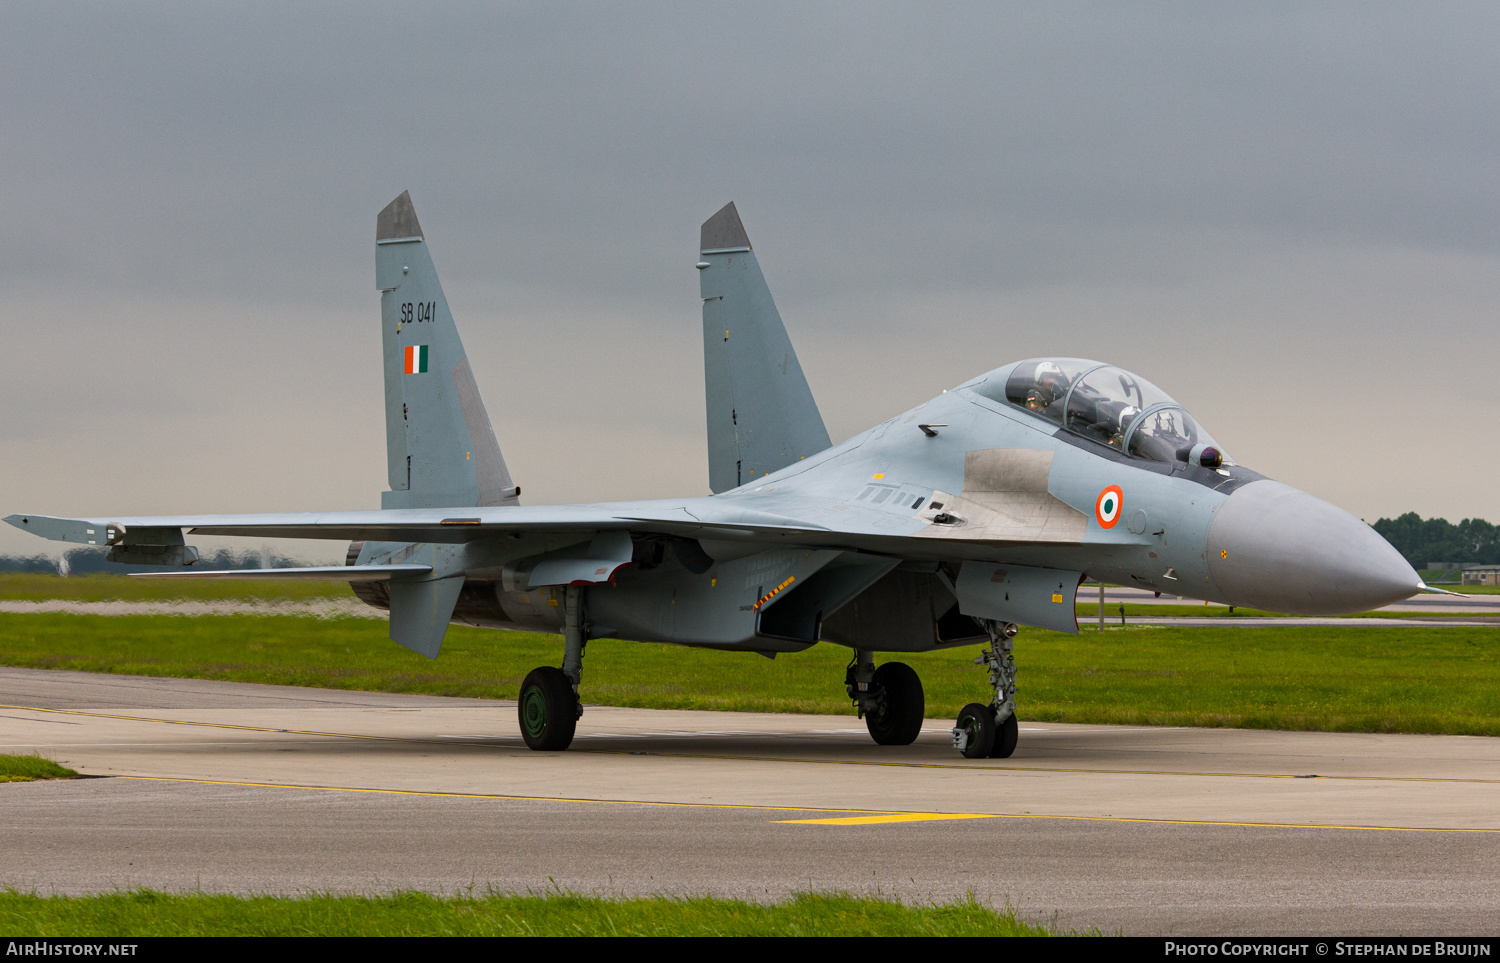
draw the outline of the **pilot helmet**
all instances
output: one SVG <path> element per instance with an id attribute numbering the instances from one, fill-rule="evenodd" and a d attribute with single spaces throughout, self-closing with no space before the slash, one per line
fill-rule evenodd
<path id="1" fill-rule="evenodd" d="M 1037 364 L 1033 377 L 1034 384 L 1044 392 L 1043 408 L 1048 403 L 1056 398 L 1057 394 L 1066 386 L 1067 378 L 1060 366 L 1050 361 L 1042 361 Z"/>

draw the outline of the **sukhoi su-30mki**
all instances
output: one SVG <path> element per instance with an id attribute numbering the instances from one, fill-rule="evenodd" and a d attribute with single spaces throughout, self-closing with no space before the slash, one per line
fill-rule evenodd
<path id="1" fill-rule="evenodd" d="M 954 746 L 969 757 L 1010 755 L 1016 744 L 1014 638 L 1022 625 L 1076 634 L 1075 592 L 1085 577 L 1227 604 L 1309 615 L 1353 613 L 1405 598 L 1424 588 L 1414 569 L 1368 525 L 1326 502 L 1237 465 L 1184 408 L 1148 380 L 1109 364 L 1068 357 L 1023 360 L 991 370 L 837 445 L 832 444 L 734 204 L 703 223 L 697 268 L 701 287 L 711 496 L 564 506 L 523 506 L 501 452 L 408 194 L 404 193 L 377 215 L 376 276 L 381 302 L 389 486 L 379 511 L 70 519 L 18 513 L 5 521 L 44 538 L 108 546 L 111 561 L 178 567 L 166 577 L 347 579 L 361 600 L 389 611 L 389 637 L 426 657 L 437 657 L 449 623 L 561 633 L 561 666 L 536 668 L 522 683 L 518 711 L 522 737 L 535 750 L 568 748 L 582 709 L 578 694 L 588 639 L 610 637 L 775 655 L 830 642 L 852 650 L 844 685 L 877 743 L 904 746 L 919 735 L 924 712 L 923 685 L 908 665 L 875 657 L 979 643 L 993 697 L 965 707 L 953 731 Z M 198 572 L 183 533 L 352 540 L 344 567 Z"/>

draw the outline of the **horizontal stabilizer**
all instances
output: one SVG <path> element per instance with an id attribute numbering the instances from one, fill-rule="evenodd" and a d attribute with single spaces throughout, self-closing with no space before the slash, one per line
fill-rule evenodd
<path id="1" fill-rule="evenodd" d="M 131 576 L 138 578 L 167 578 L 264 580 L 275 579 L 346 581 L 388 581 L 394 579 L 419 577 L 432 572 L 429 565 L 396 565 L 334 566 L 317 567 L 140 573 Z"/>

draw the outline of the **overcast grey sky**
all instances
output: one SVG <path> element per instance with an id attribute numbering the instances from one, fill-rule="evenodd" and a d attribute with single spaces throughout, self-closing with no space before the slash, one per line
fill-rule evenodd
<path id="1" fill-rule="evenodd" d="M 707 493 L 696 249 L 698 223 L 736 200 L 833 437 L 844 438 L 989 368 L 1026 356 L 1057 354 L 1102 358 L 1131 368 L 1181 399 L 1238 461 L 1371 519 L 1402 512 L 1500 519 L 1496 508 L 1500 271 L 1500 8 L 1492 4 L 698 4 L 342 5 L 7 4 L 0 16 L 0 266 L 7 350 L 0 354 L 0 513 L 111 514 L 378 507 L 385 470 L 373 242 L 375 212 L 410 189 L 510 466 L 530 504 Z M 48 546 L 5 528 L 0 551 L 30 553 Z"/>

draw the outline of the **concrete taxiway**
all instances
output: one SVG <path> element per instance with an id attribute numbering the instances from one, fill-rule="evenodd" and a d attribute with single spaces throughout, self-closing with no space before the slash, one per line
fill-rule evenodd
<path id="1" fill-rule="evenodd" d="M 118 778 L 0 785 L 0 884 L 71 893 L 140 885 L 232 891 L 550 889 L 608 893 L 708 893 L 764 898 L 812 888 L 880 892 L 918 901 L 973 894 L 1067 926 L 1150 934 L 1298 932 L 1492 934 L 1500 923 L 1500 739 L 1023 724 L 1020 748 L 1011 760 L 963 760 L 948 747 L 947 720 L 933 720 L 911 747 L 875 747 L 856 718 L 589 708 L 569 753 L 533 754 L 520 744 L 511 703 L 0 668 L 0 752 L 41 751 L 87 774 Z"/>

